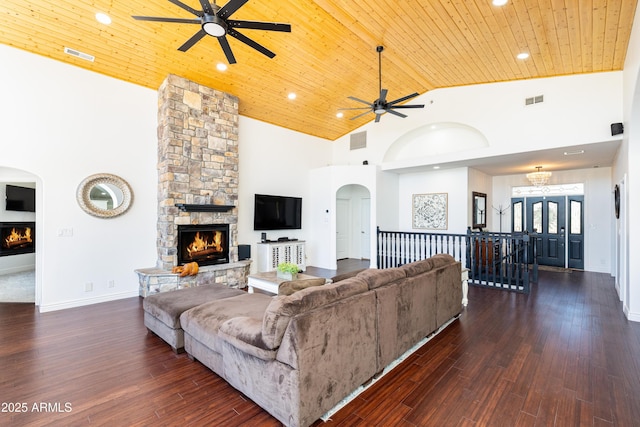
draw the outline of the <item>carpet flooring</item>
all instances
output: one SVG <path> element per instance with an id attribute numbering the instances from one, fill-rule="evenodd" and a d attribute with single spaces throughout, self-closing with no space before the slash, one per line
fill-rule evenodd
<path id="1" fill-rule="evenodd" d="M 23 272 L 13 273 L 4 275 L 0 275 L 0 302 L 27 303 L 35 303 L 35 270 L 31 270 Z"/>

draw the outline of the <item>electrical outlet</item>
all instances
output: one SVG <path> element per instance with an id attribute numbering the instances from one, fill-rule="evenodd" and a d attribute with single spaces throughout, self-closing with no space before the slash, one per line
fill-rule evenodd
<path id="1" fill-rule="evenodd" d="M 93 290 L 93 283 L 91 282 L 86 282 L 85 285 L 85 292 L 92 292 Z"/>
<path id="2" fill-rule="evenodd" d="M 109 280 L 108 283 L 108 288 L 115 288 L 115 281 L 113 280 Z"/>

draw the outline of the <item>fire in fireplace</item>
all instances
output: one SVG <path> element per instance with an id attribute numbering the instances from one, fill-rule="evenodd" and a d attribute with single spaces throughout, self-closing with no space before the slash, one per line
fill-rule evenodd
<path id="1" fill-rule="evenodd" d="M 35 223 L 31 222 L 14 222 L 6 223 L 0 223 L 0 256 L 5 256 L 29 253 L 35 252 Z"/>
<path id="2" fill-rule="evenodd" d="M 229 263 L 229 224 L 201 224 L 199 225 L 178 225 L 178 265 L 182 265 L 190 262 L 196 262 L 200 265 L 211 265 Z"/>

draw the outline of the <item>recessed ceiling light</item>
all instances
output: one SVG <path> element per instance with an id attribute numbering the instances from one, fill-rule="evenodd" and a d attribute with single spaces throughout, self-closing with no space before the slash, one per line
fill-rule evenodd
<path id="1" fill-rule="evenodd" d="M 574 151 L 565 151 L 564 154 L 566 156 L 573 155 L 577 155 L 584 154 L 585 151 L 583 150 L 576 150 Z"/>
<path id="2" fill-rule="evenodd" d="M 216 67 L 218 71 L 226 71 L 228 67 L 227 66 L 226 64 L 222 63 L 217 63 Z"/>
<path id="3" fill-rule="evenodd" d="M 524 52 L 517 54 L 517 58 L 521 60 L 527 59 L 529 57 L 529 53 L 525 52 Z"/>
<path id="4" fill-rule="evenodd" d="M 345 115 L 341 112 L 338 112 L 336 115 L 337 118 L 341 118 Z"/>
<path id="5" fill-rule="evenodd" d="M 507 2 L 507 0 L 493 0 L 492 3 L 495 6 L 504 6 Z"/>
<path id="6" fill-rule="evenodd" d="M 292 92 L 288 94 L 288 99 L 292 100 L 296 99 L 297 95 L 294 93 Z"/>
<path id="7" fill-rule="evenodd" d="M 440 166 L 433 166 L 433 169 L 437 170 L 440 169 Z"/>
<path id="8" fill-rule="evenodd" d="M 111 19 L 107 14 L 100 12 L 99 12 L 95 14 L 95 16 L 96 20 L 101 23 L 107 25 L 111 24 L 112 20 Z"/>

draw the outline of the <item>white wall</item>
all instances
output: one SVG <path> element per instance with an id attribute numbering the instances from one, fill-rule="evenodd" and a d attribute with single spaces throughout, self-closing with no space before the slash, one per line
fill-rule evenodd
<path id="1" fill-rule="evenodd" d="M 459 168 L 440 171 L 406 174 L 399 176 L 397 201 L 399 216 L 399 227 L 401 231 L 420 231 L 442 233 L 462 234 L 466 233 L 470 218 L 468 214 L 467 203 L 470 199 L 470 193 L 468 189 L 468 168 Z M 425 230 L 412 228 L 412 195 L 425 193 L 447 193 L 448 204 L 447 221 L 447 230 Z"/>
<path id="2" fill-rule="evenodd" d="M 138 285 L 134 268 L 155 266 L 156 212 L 157 201 L 156 154 L 157 149 L 156 126 L 157 97 L 154 91 L 120 81 L 9 47 L 0 44 L 0 83 L 3 96 L 0 105 L 2 141 L 0 167 L 11 167 L 35 175 L 37 184 L 36 301 L 44 311 L 137 295 Z M 85 214 L 76 203 L 76 188 L 83 179 L 95 173 L 112 173 L 128 181 L 134 194 L 133 206 L 125 215 L 111 219 L 98 219 Z M 73 237 L 58 237 L 57 232 L 61 228 L 73 229 Z M 93 292 L 84 292 L 87 281 L 93 284 Z M 113 281 L 114 287 L 108 288 L 109 281 Z"/>
<path id="3" fill-rule="evenodd" d="M 309 242 L 307 246 L 310 252 L 309 263 L 320 268 L 336 269 L 337 265 L 336 258 L 336 197 L 339 189 L 346 185 L 356 184 L 367 189 L 371 196 L 370 224 L 371 228 L 371 254 L 372 266 L 375 266 L 375 229 L 377 222 L 377 211 L 374 207 L 378 206 L 378 193 L 376 185 L 380 178 L 380 170 L 372 165 L 362 165 L 358 166 L 332 166 L 310 170 L 309 177 L 311 192 L 311 204 L 312 208 L 311 217 L 313 224 L 311 232 L 308 236 Z"/>
<path id="4" fill-rule="evenodd" d="M 383 170 L 426 164 L 434 164 L 461 159 L 467 159 L 538 150 L 551 147 L 578 145 L 611 140 L 610 124 L 622 120 L 622 72 L 610 72 L 486 84 L 433 90 L 414 99 L 411 103 L 425 103 L 426 108 L 412 110 L 405 119 L 385 114 L 379 123 L 369 123 L 353 132 L 367 131 L 367 148 L 349 151 L 349 135 L 339 138 L 333 148 L 333 164 L 357 164 L 366 158 L 370 164 L 381 164 L 385 154 L 391 145 L 407 133 L 427 124 L 456 123 L 473 128 L 486 137 L 490 147 L 441 154 L 402 161 L 383 166 Z M 525 98 L 544 94 L 544 102 L 526 107 L 524 103 Z"/>
<path id="5" fill-rule="evenodd" d="M 312 212 L 312 191 L 309 181 L 309 171 L 315 168 L 326 166 L 330 161 L 330 141 L 310 136 L 241 116 L 239 122 L 239 179 L 238 202 L 238 243 L 251 245 L 252 259 L 257 254 L 256 245 L 260 240 L 261 231 L 253 231 L 254 197 L 255 193 L 262 194 L 302 197 L 302 230 L 281 230 L 267 231 L 267 236 L 271 241 L 281 237 L 295 238 L 308 241 L 316 224 Z M 315 245 L 311 242 L 306 242 L 307 259 L 314 259 Z M 252 271 L 256 272 L 256 263 L 252 263 Z"/>
<path id="6" fill-rule="evenodd" d="M 619 275 L 619 294 L 622 301 L 625 313 L 630 320 L 640 321 L 640 265 L 637 261 L 640 253 L 640 224 L 635 220 L 640 212 L 640 193 L 637 189 L 640 184 L 640 171 L 637 166 L 640 161 L 640 13 L 636 13 L 625 60 L 623 88 L 624 127 L 623 142 L 613 169 L 613 180 L 615 184 L 622 184 L 623 197 L 624 201 L 620 218 L 616 223 L 616 234 L 619 238 L 617 245 L 617 250 L 620 254 Z"/>

